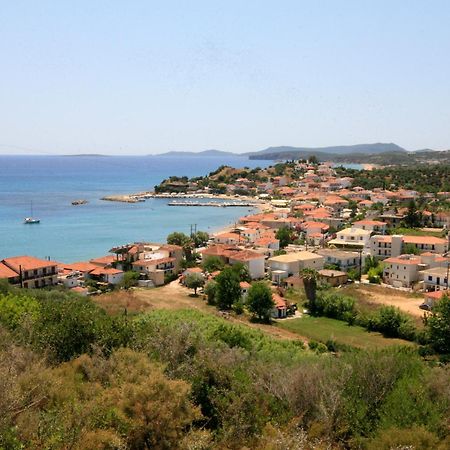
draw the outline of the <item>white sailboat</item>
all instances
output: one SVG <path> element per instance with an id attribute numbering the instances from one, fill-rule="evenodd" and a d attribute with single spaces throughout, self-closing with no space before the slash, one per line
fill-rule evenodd
<path id="1" fill-rule="evenodd" d="M 26 217 L 24 220 L 24 224 L 36 224 L 40 223 L 40 219 L 34 218 L 33 215 L 33 204 L 31 201 L 31 212 L 30 217 Z"/>

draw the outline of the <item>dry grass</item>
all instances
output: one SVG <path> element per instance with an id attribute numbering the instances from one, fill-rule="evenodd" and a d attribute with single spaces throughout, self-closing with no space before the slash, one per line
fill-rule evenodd
<path id="1" fill-rule="evenodd" d="M 423 325 L 422 320 L 424 313 L 418 306 L 423 302 L 423 298 L 421 294 L 410 293 L 380 286 L 374 285 L 350 285 L 341 289 L 341 292 L 353 297 L 356 299 L 358 307 L 364 312 L 370 312 L 376 310 L 382 305 L 388 305 L 397 307 L 404 312 L 411 316 L 418 327 Z"/>

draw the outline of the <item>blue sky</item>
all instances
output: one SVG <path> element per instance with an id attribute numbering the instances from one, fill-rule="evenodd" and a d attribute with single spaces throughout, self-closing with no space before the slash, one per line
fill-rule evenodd
<path id="1" fill-rule="evenodd" d="M 37 1 L 3 0 L 0 5 L 0 153 L 76 153 L 143 154 L 177 150 L 200 150 L 213 148 L 238 152 L 258 150 L 273 145 L 320 146 L 377 142 L 394 142 L 408 149 L 425 148 L 450 149 L 450 1 L 379 0 L 241 1 L 99 1 Z"/>

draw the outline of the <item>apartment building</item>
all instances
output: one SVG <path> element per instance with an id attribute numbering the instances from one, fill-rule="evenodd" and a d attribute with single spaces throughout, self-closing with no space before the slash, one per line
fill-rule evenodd
<path id="1" fill-rule="evenodd" d="M 40 288 L 57 284 L 57 263 L 52 261 L 40 259 L 32 256 L 18 256 L 16 257 L 6 258 L 1 261 L 2 268 L 2 272 L 7 275 L 7 279 L 14 284 L 18 284 L 25 288 Z M 13 272 L 17 275 L 15 277 L 11 276 Z"/>

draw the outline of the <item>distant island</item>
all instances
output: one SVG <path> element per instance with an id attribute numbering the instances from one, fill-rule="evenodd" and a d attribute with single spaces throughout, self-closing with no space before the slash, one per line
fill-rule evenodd
<path id="1" fill-rule="evenodd" d="M 283 146 L 270 147 L 256 152 L 236 153 L 211 149 L 199 152 L 185 151 L 174 151 L 148 156 L 169 157 L 241 157 L 253 160 L 262 160 L 283 161 L 307 159 L 312 156 L 316 157 L 318 161 L 331 161 L 337 163 L 345 163 L 390 165 L 439 164 L 450 164 L 450 150 L 440 151 L 429 149 L 424 149 L 413 151 L 409 151 L 394 143 L 373 143 L 369 144 L 346 145 L 323 147 L 305 147 Z"/>
<path id="2" fill-rule="evenodd" d="M 62 155 L 60 156 L 67 157 L 110 157 L 113 155 L 97 154 L 68 154 L 66 155 Z"/>
<path id="3" fill-rule="evenodd" d="M 179 156 L 183 157 L 187 156 L 198 157 L 223 157 L 227 156 L 240 157 L 246 157 L 247 155 L 230 152 L 212 149 L 206 150 L 198 152 L 186 151 L 170 151 L 165 153 L 153 155 L 148 156 L 155 156 L 162 157 L 160 156 L 169 157 L 174 157 Z"/>

